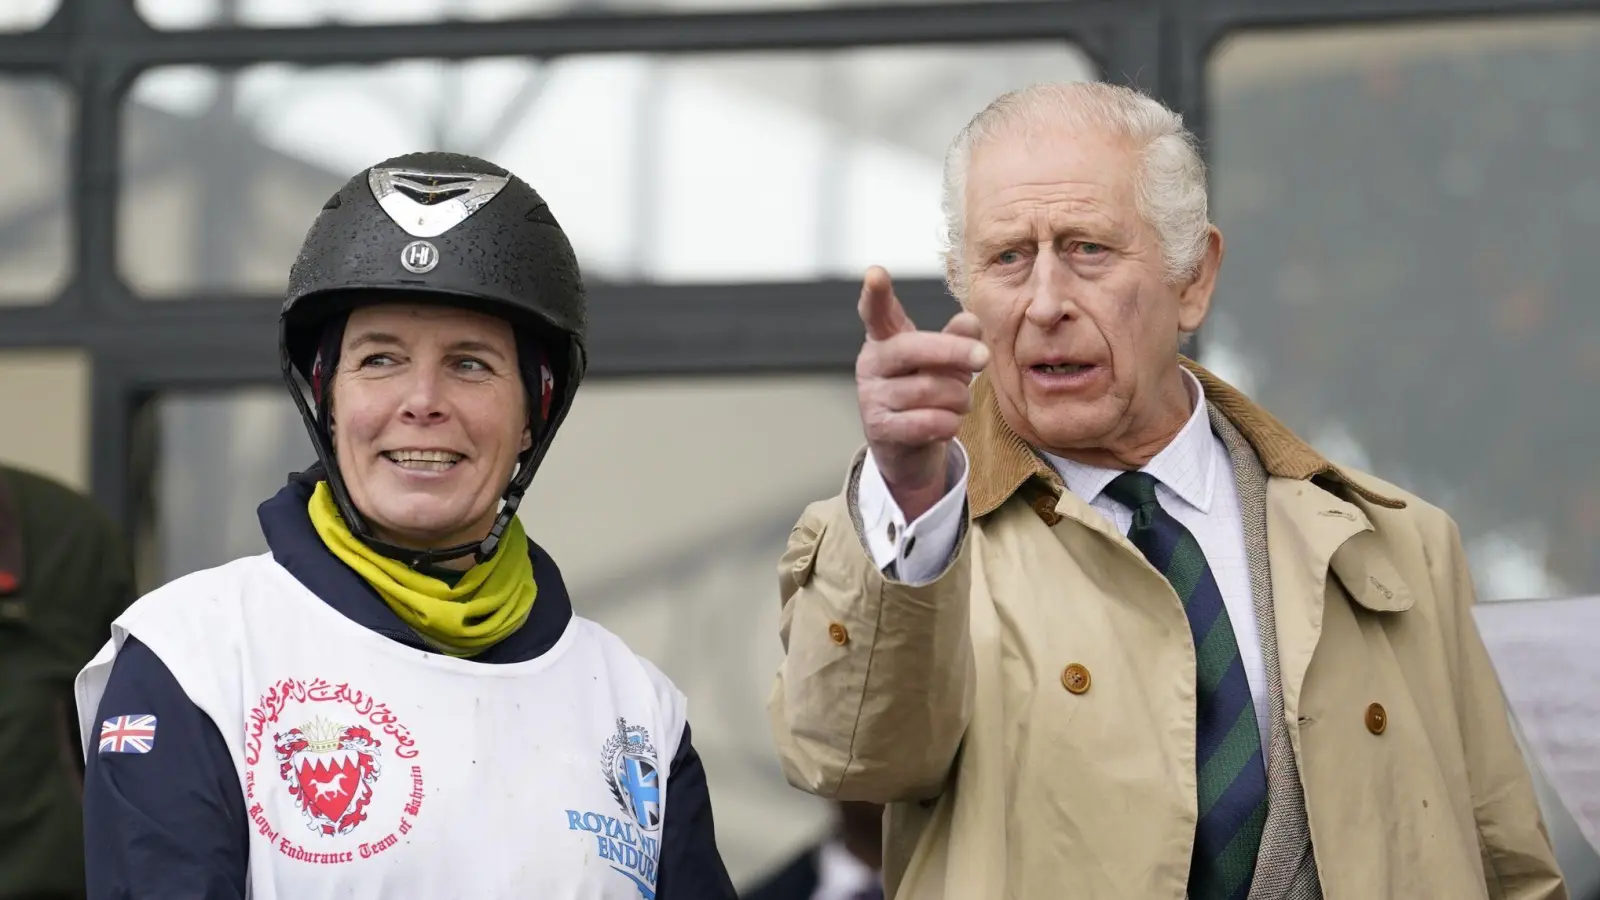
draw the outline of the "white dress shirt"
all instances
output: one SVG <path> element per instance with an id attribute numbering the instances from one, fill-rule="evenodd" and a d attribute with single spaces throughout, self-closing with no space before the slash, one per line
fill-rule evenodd
<path id="1" fill-rule="evenodd" d="M 1263 750 L 1268 747 L 1270 728 L 1265 670 L 1249 575 L 1249 564 L 1232 462 L 1221 439 L 1212 431 L 1202 386 L 1188 370 L 1183 371 L 1195 406 L 1183 430 L 1142 469 L 1157 479 L 1157 497 L 1163 508 L 1195 535 L 1213 573 L 1231 621 L 1254 704 Z M 967 483 L 967 453 L 958 441 L 951 441 L 950 491 L 916 521 L 907 523 L 869 452 L 862 468 L 857 496 L 868 548 L 878 568 L 886 570 L 892 564 L 899 580 L 912 585 L 928 584 L 944 570 L 954 552 L 964 512 Z M 1104 496 L 1103 491 L 1122 471 L 1096 467 L 1045 454 L 1069 490 L 1111 521 L 1125 535 L 1132 522 L 1132 510 Z"/>
<path id="2" fill-rule="evenodd" d="M 842 842 L 836 838 L 823 843 L 818 852 L 818 884 L 811 896 L 811 900 L 853 900 L 876 885 L 881 877 L 878 873 L 847 850 Z"/>

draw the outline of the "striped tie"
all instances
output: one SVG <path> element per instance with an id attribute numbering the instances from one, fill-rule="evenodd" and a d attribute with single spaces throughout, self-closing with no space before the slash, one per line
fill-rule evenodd
<path id="1" fill-rule="evenodd" d="M 1135 511 L 1127 537 L 1168 580 L 1185 608 L 1194 638 L 1198 681 L 1196 746 L 1199 817 L 1187 891 L 1191 900 L 1243 900 L 1249 892 L 1267 812 L 1267 786 L 1263 753 L 1252 698 L 1230 619 L 1213 574 L 1195 537 L 1157 502 L 1155 477 L 1143 472 L 1125 472 L 1104 489 L 1107 496 Z"/>

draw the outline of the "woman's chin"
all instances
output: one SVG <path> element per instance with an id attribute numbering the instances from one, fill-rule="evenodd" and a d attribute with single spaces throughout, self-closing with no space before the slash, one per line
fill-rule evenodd
<path id="1" fill-rule="evenodd" d="M 385 542 L 408 549 L 425 550 L 447 548 L 471 542 L 487 533 L 487 523 L 475 529 L 475 522 L 458 517 L 443 515 L 380 516 L 371 517 L 375 536 Z"/>

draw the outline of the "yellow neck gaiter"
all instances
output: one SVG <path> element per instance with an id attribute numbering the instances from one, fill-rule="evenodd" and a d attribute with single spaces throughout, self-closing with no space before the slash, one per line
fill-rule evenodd
<path id="1" fill-rule="evenodd" d="M 328 549 L 367 581 L 394 612 L 430 644 L 449 656 L 468 657 L 482 652 L 515 632 L 527 620 L 537 594 L 526 534 L 518 518 L 512 518 L 493 557 L 467 570 L 455 586 L 417 571 L 399 561 L 381 555 L 355 537 L 342 518 L 326 481 L 317 484 L 308 506 L 311 522 Z"/>

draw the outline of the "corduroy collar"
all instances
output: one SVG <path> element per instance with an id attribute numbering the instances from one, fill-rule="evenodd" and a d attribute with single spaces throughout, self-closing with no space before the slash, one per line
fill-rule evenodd
<path id="1" fill-rule="evenodd" d="M 1013 431 L 1004 419 L 986 372 L 973 382 L 973 408 L 959 432 L 959 439 L 968 450 L 971 467 L 968 483 L 968 497 L 973 517 L 981 517 L 997 509 L 1031 480 L 1037 480 L 1058 496 L 1063 487 L 1055 470 Z M 1231 421 L 1255 451 L 1269 476 L 1299 480 L 1324 479 L 1377 505 L 1396 509 L 1405 508 L 1405 501 L 1381 495 L 1361 485 L 1312 448 L 1267 411 L 1193 361 L 1181 356 L 1179 362 L 1199 379 L 1209 403 Z"/>

